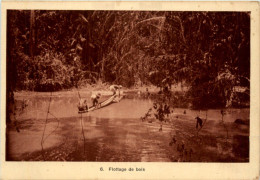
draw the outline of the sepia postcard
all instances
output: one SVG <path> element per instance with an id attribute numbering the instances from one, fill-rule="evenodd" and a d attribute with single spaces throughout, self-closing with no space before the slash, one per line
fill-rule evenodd
<path id="1" fill-rule="evenodd" d="M 114 1 L 93 2 L 59 1 L 43 2 L 3 1 L 1 9 L 1 148 L 0 179 L 253 179 L 259 179 L 259 68 L 259 29 L 260 21 L 259 2 L 204 2 L 134 1 L 130 2 Z"/>

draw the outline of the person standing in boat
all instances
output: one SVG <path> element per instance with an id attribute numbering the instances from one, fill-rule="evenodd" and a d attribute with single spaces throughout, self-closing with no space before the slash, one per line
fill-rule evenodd
<path id="1" fill-rule="evenodd" d="M 113 92 L 113 95 L 115 95 L 118 90 L 119 92 L 119 97 L 120 95 L 120 89 L 123 87 L 120 85 L 111 85 L 109 88 L 109 90 Z"/>
<path id="2" fill-rule="evenodd" d="M 98 93 L 96 94 L 92 94 L 91 98 L 93 105 L 93 106 L 97 106 L 98 104 L 98 100 L 100 99 L 101 95 L 102 94 Z"/>

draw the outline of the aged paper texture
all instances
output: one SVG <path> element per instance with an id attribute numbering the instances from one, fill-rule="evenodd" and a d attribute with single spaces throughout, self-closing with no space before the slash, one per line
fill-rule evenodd
<path id="1" fill-rule="evenodd" d="M 3 1 L 1 9 L 1 132 L 1 146 L 0 179 L 259 179 L 259 104 L 260 100 L 259 95 L 259 53 L 259 43 L 259 27 L 260 23 L 259 19 L 260 15 L 258 2 L 160 2 L 156 1 L 146 2 L 126 2 L 118 1 L 114 2 L 110 1 L 98 2 L 59 2 L 45 2 Z M 249 162 L 244 162 L 240 161 L 236 162 L 176 162 L 178 159 L 173 162 L 159 162 L 159 159 L 154 162 L 143 162 L 132 160 L 132 162 L 120 160 L 113 162 L 106 162 L 106 160 L 97 160 L 83 161 L 79 160 L 71 161 L 64 161 L 60 160 L 56 161 L 18 160 L 8 160 L 7 155 L 7 150 L 11 152 L 6 146 L 7 139 L 6 124 L 6 113 L 7 81 L 6 79 L 7 73 L 7 10 L 77 10 L 88 11 L 92 10 L 135 11 L 173 11 L 184 12 L 188 11 L 209 12 L 250 12 L 250 111 Z M 13 151 L 18 151 L 22 144 L 15 146 Z M 61 31 L 69 31 L 67 28 Z M 102 134 L 98 132 L 96 136 Z M 94 47 L 91 43 L 89 46 Z M 80 38 L 85 41 L 83 37 Z"/>

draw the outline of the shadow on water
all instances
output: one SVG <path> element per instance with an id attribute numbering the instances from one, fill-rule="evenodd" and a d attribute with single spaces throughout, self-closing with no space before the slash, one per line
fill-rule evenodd
<path id="1" fill-rule="evenodd" d="M 204 119 L 205 112 L 186 109 L 186 115 L 182 114 L 184 109 L 176 108 L 171 116 L 173 124 L 168 122 L 163 124 L 163 131 L 159 131 L 160 123 L 154 120 L 142 122 L 140 119 L 154 103 L 150 99 L 126 98 L 119 103 L 115 103 L 105 108 L 88 113 L 83 114 L 81 123 L 81 117 L 77 111 L 78 97 L 54 97 L 51 102 L 50 111 L 57 119 L 50 116 L 46 128 L 46 139 L 43 145 L 44 149 L 42 152 L 40 143 L 45 121 L 46 114 L 48 103 L 48 97 L 33 97 L 28 99 L 29 101 L 27 109 L 16 119 L 21 132 L 17 133 L 14 128 L 10 128 L 7 133 L 7 160 L 15 161 L 19 160 L 32 161 L 86 161 L 129 162 L 157 162 L 180 161 L 180 156 L 184 156 L 178 150 L 179 142 L 186 142 L 185 147 L 193 148 L 194 156 L 188 161 L 197 162 L 247 161 L 249 154 L 249 126 L 239 125 L 233 125 L 234 119 L 244 117 L 249 119 L 249 109 L 231 109 L 225 117 L 230 133 L 230 139 L 231 145 L 227 147 L 224 146 L 225 140 L 225 131 L 220 123 L 221 116 L 218 110 L 208 110 L 208 117 L 209 121 L 201 132 L 201 139 L 194 139 L 195 129 L 195 122 L 194 118 L 198 115 Z M 169 146 L 173 134 L 176 134 L 177 143 Z M 230 150 L 229 154 L 222 154 L 226 149 Z M 201 151 L 201 143 L 205 143 L 205 147 Z M 84 137 L 82 133 L 82 126 L 83 124 Z M 89 97 L 87 102 L 90 103 Z"/>

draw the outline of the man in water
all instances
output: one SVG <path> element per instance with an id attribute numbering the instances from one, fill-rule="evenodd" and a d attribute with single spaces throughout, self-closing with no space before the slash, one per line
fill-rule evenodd
<path id="1" fill-rule="evenodd" d="M 198 129 L 199 125 L 201 129 L 203 124 L 203 123 L 202 119 L 197 116 L 195 119 L 197 120 L 196 125 L 196 129 Z"/>
<path id="2" fill-rule="evenodd" d="M 97 106 L 98 104 L 98 100 L 100 99 L 101 95 L 102 94 L 98 93 L 96 94 L 92 94 L 91 98 L 93 105 L 93 106 Z"/>
<path id="3" fill-rule="evenodd" d="M 109 90 L 113 92 L 113 95 L 115 95 L 118 90 L 120 90 L 122 87 L 121 85 L 111 85 L 109 88 Z M 120 95 L 120 91 L 119 91 L 119 95 Z"/>

